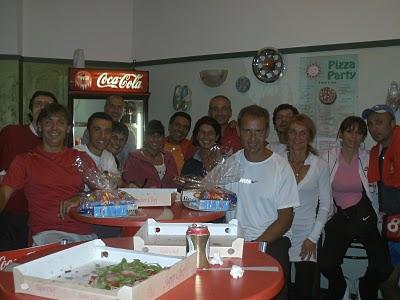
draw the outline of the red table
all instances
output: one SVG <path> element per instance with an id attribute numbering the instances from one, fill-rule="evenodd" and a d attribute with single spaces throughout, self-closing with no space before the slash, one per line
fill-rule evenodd
<path id="1" fill-rule="evenodd" d="M 98 218 L 86 215 L 79 214 L 78 208 L 72 208 L 69 213 L 70 217 L 81 222 L 99 225 L 122 227 L 122 236 L 131 236 L 145 223 L 148 218 L 152 218 L 160 222 L 192 223 L 213 221 L 223 217 L 226 213 L 222 212 L 212 212 L 198 211 L 186 208 L 181 202 L 176 202 L 170 207 L 149 207 L 139 208 L 137 215 L 128 217 L 112 218 Z"/>
<path id="2" fill-rule="evenodd" d="M 283 273 L 279 264 L 270 256 L 264 253 L 259 252 L 257 247 L 259 243 L 244 243 L 243 259 L 235 258 L 229 259 L 225 258 L 223 267 L 230 267 L 234 264 L 246 267 L 255 266 L 279 266 L 279 272 L 257 271 L 245 271 L 244 276 L 239 279 L 234 279 L 230 276 L 229 271 L 200 270 L 194 275 L 179 285 L 163 295 L 158 299 L 205 299 L 209 300 L 216 299 L 270 299 L 276 295 L 281 289 L 284 283 Z M 19 300 L 37 300 L 45 298 L 24 294 L 15 294 L 14 289 L 12 272 L 0 272 L 0 299 L 8 300 L 12 299 Z M 124 248 L 129 249 L 133 249 L 133 243 L 132 238 L 112 238 L 103 240 L 109 246 Z M 40 251 L 35 254 L 29 256 L 29 260 L 57 251 L 53 247 L 52 249 Z M 62 249 L 67 246 L 59 245 L 58 250 Z M 219 268 L 213 266 L 210 268 Z"/>

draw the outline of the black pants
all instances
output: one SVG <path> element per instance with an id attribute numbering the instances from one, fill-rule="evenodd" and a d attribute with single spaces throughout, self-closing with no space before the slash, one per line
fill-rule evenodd
<path id="1" fill-rule="evenodd" d="M 14 250 L 17 249 L 24 248 L 28 246 L 28 227 L 27 223 L 28 217 L 27 215 L 17 214 L 8 212 L 4 212 L 0 214 L 0 251 Z"/>
<path id="2" fill-rule="evenodd" d="M 294 285 L 295 299 L 298 300 L 309 300 L 313 299 L 312 293 L 316 277 L 317 268 L 317 264 L 315 262 L 307 261 L 300 262 L 294 262 L 295 270 L 295 281 Z"/>
<path id="3" fill-rule="evenodd" d="M 355 205 L 347 209 L 340 211 L 331 218 L 325 225 L 325 239 L 321 250 L 318 256 L 318 262 L 321 273 L 329 280 L 329 284 L 328 293 L 331 299 L 342 299 L 346 289 L 346 282 L 344 278 L 341 266 L 344 256 L 350 244 L 354 238 L 363 245 L 366 251 L 368 258 L 368 267 L 365 275 L 360 280 L 360 293 L 361 299 L 376 299 L 379 285 L 389 277 L 393 269 L 391 263 L 388 249 L 377 228 L 377 217 L 368 198 L 363 198 Z"/>
<path id="4" fill-rule="evenodd" d="M 290 264 L 289 259 L 288 251 L 291 245 L 289 238 L 285 237 L 282 237 L 271 243 L 268 243 L 266 253 L 270 255 L 279 262 L 282 267 L 284 274 L 285 282 L 283 287 L 281 291 L 274 299 L 285 300 L 288 298 L 288 280 Z"/>

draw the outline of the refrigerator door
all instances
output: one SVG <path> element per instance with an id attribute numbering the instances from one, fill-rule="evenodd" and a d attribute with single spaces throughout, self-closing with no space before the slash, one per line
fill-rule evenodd
<path id="1" fill-rule="evenodd" d="M 83 137 L 87 127 L 88 118 L 95 112 L 103 112 L 104 110 L 105 98 L 72 98 L 73 106 L 73 126 L 72 138 L 73 146 L 86 142 Z M 146 113 L 145 100 L 141 99 L 126 99 L 125 102 L 124 114 L 121 120 L 128 128 L 134 137 L 134 142 L 137 149 L 141 148 L 143 144 L 143 133 Z"/>

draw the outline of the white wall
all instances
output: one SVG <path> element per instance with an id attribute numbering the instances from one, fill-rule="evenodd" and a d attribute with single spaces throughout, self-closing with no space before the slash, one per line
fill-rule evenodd
<path id="1" fill-rule="evenodd" d="M 104 0 L 70 0 L 66 1 L 56 0 L 23 0 L 23 44 L 22 55 L 29 57 L 62 58 L 72 59 L 74 48 L 84 48 L 86 59 L 95 60 L 128 62 L 132 61 L 133 0 L 118 0 L 114 1 Z"/>
<path id="2" fill-rule="evenodd" d="M 166 126 L 170 116 L 174 113 L 172 102 L 175 85 L 188 85 L 192 91 L 192 107 L 189 112 L 193 119 L 193 125 L 202 116 L 207 114 L 209 99 L 218 94 L 224 94 L 231 99 L 233 111 L 233 118 L 235 118 L 242 107 L 252 104 L 257 104 L 267 108 L 271 113 L 276 106 L 282 103 L 294 103 L 299 93 L 299 58 L 307 56 L 320 56 L 350 54 L 358 54 L 359 68 L 358 97 L 355 101 L 356 111 L 348 113 L 361 114 L 362 110 L 373 105 L 385 102 L 389 85 L 393 80 L 400 81 L 400 75 L 398 71 L 400 67 L 400 47 L 387 47 L 383 48 L 376 48 L 308 53 L 289 54 L 283 56 L 287 66 L 286 71 L 282 77 L 273 83 L 264 83 L 258 80 L 254 75 L 251 67 L 252 57 L 222 60 L 204 61 L 141 67 L 150 71 L 150 82 L 149 119 L 160 119 Z M 204 69 L 228 69 L 228 75 L 226 81 L 219 87 L 207 87 L 200 80 L 199 72 Z M 245 93 L 239 93 L 235 87 L 236 79 L 244 74 L 251 80 L 251 89 Z M 271 127 L 270 141 L 276 140 L 276 135 L 272 127 L 272 120 Z M 397 120 L 400 121 L 400 111 L 397 111 Z M 371 145 L 372 141 L 368 138 L 367 145 Z"/>
<path id="3" fill-rule="evenodd" d="M 18 55 L 21 54 L 21 42 L 22 36 L 21 31 L 22 15 L 22 0 L 0 0 L 0 54 Z"/>
<path id="4" fill-rule="evenodd" d="M 272 1 L 264 0 L 204 0 L 200 1 L 176 0 L 135 0 L 134 8 L 134 42 L 133 57 L 139 61 L 220 53 L 258 50 L 266 46 L 280 48 L 357 42 L 400 38 L 400 31 L 399 2 L 395 0 L 334 0 L 303 0 L 299 1 L 287 0 Z"/>
<path id="5" fill-rule="evenodd" d="M 71 0 L 67 1 L 55 0 L 0 0 L 0 54 L 21 54 L 25 56 L 53 58 L 72 58 L 74 48 L 83 48 L 87 59 L 93 60 L 130 62 L 134 59 L 139 61 L 209 54 L 256 50 L 266 46 L 281 48 L 391 39 L 400 39 L 399 1 L 393 0 L 334 0 L 282 0 L 278 1 L 256 0 L 204 0 L 200 1 L 190 0 Z"/>

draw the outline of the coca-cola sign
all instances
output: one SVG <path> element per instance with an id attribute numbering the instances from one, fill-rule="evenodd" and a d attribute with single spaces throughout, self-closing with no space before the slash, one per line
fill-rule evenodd
<path id="1" fill-rule="evenodd" d="M 148 93 L 148 71 L 124 70 L 82 69 L 70 69 L 69 84 L 69 90 L 72 91 L 121 93 L 137 94 Z"/>

